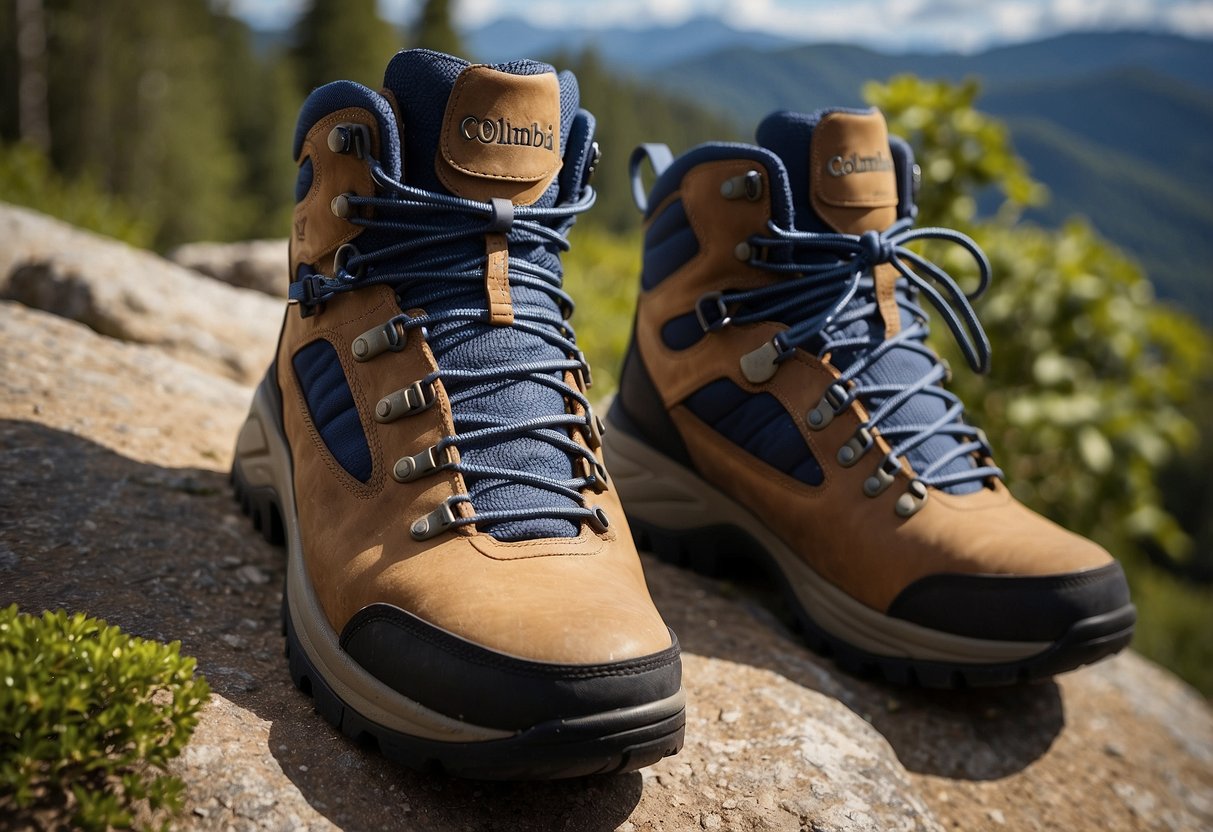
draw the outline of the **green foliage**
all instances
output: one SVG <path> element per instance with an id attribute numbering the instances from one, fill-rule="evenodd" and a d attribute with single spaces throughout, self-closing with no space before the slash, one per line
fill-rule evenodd
<path id="1" fill-rule="evenodd" d="M 22 144 L 0 145 L 0 200 L 25 206 L 50 214 L 74 225 L 123 240 L 133 245 L 146 246 L 151 242 L 151 229 L 123 199 L 102 191 L 90 176 L 67 179 L 53 171 L 47 158 L 34 148 Z"/>
<path id="2" fill-rule="evenodd" d="M 1004 220 L 1016 219 L 1020 208 L 1045 201 L 1047 191 L 1028 176 L 1024 162 L 1013 152 L 1004 123 L 975 110 L 973 105 L 980 88 L 975 79 L 956 85 L 943 81 L 925 81 L 909 75 L 900 75 L 883 84 L 870 82 L 864 86 L 864 98 L 887 114 L 891 130 L 912 144 L 923 176 L 918 202 L 923 222 L 953 228 L 967 228 L 975 219 L 978 194 L 991 186 L 1003 196 Z"/>
<path id="3" fill-rule="evenodd" d="M 417 46 L 454 55 L 463 55 L 463 50 L 461 40 L 453 25 L 451 17 L 451 0 L 426 0 L 423 4 L 417 25 L 416 40 Z"/>
<path id="4" fill-rule="evenodd" d="M 638 285 L 639 261 L 642 244 L 639 233 L 615 234 L 595 225 L 579 223 L 570 236 L 571 249 L 564 258 L 565 288 L 577 303 L 573 322 L 579 344 L 590 358 L 594 382 L 593 395 L 600 398 L 616 388 L 623 359 L 631 332 Z"/>
<path id="5" fill-rule="evenodd" d="M 293 52 L 298 77 L 305 92 L 338 79 L 354 80 L 375 90 L 382 86 L 383 72 L 388 60 L 403 46 L 400 34 L 378 15 L 376 0 L 312 0 L 296 25 L 294 33 L 295 47 Z"/>
<path id="6" fill-rule="evenodd" d="M 118 628 L 78 613 L 46 612 L 40 617 L 19 613 L 15 605 L 0 610 L 0 813 L 27 821 L 50 814 L 69 814 L 73 826 L 89 830 L 132 827 L 141 803 L 154 815 L 181 809 L 182 781 L 164 773 L 166 763 L 184 749 L 196 725 L 198 713 L 210 692 L 204 679 L 194 676 L 195 659 L 180 656 L 179 641 L 166 645 L 125 634 Z"/>

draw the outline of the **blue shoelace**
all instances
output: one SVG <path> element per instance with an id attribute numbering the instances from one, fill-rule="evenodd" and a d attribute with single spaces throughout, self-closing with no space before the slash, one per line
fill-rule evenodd
<path id="1" fill-rule="evenodd" d="M 409 186 L 391 177 L 373 157 L 367 162 L 383 197 L 347 196 L 349 221 L 395 241 L 363 253 L 348 245 L 337 252 L 333 278 L 313 274 L 291 284 L 289 297 L 313 307 L 345 291 L 377 284 L 391 285 L 411 309 L 426 309 L 454 301 L 461 305 L 431 313 L 397 315 L 372 332 L 375 352 L 403 349 L 408 333 L 419 329 L 439 367 L 414 384 L 413 407 L 427 396 L 432 403 L 434 382 L 441 381 L 451 406 L 455 431 L 413 459 L 413 470 L 449 470 L 463 475 L 466 484 L 480 480 L 526 485 L 563 496 L 576 505 L 532 506 L 457 515 L 454 506 L 472 501 L 467 494 L 453 496 L 413 526 L 414 537 L 424 538 L 450 527 L 552 518 L 587 524 L 600 532 L 609 522 L 602 510 L 589 504 L 582 490 L 602 491 L 607 477 L 594 452 L 600 440 L 601 425 L 581 389 L 564 381 L 567 373 L 580 374 L 589 385 L 589 367 L 567 320 L 575 310 L 571 297 L 561 288 L 561 274 L 513 253 L 514 249 L 536 244 L 568 251 L 567 233 L 578 215 L 593 206 L 596 192 L 587 184 L 575 201 L 556 207 L 513 206 L 507 199 L 481 202 Z M 476 338 L 491 318 L 485 298 L 486 253 L 472 253 L 467 241 L 481 241 L 490 233 L 505 233 L 510 246 L 509 286 L 532 288 L 553 301 L 554 306 L 514 301 L 512 327 L 556 347 L 567 358 L 519 363 L 506 362 L 472 369 L 442 369 L 443 355 Z M 552 445 L 567 454 L 582 475 L 562 480 L 509 468 L 468 464 L 457 451 L 525 436 Z M 492 393 L 493 385 L 523 380 L 535 382 L 558 392 L 573 406 L 563 413 L 512 419 L 468 415 L 458 406 L 464 401 Z M 570 438 L 575 430 L 584 433 L 586 446 Z"/>
<path id="2" fill-rule="evenodd" d="M 915 474 L 921 485 L 939 488 L 1003 477 L 1003 471 L 988 462 L 992 452 L 983 431 L 963 422 L 963 402 L 942 386 L 949 370 L 924 342 L 929 332 L 926 312 L 914 302 L 920 292 L 938 311 L 974 372 L 987 371 L 991 347 L 970 302 L 985 292 L 991 275 L 988 260 L 974 241 L 960 232 L 942 228 L 913 229 L 907 217 L 881 233 L 869 231 L 859 235 L 795 231 L 769 223 L 770 237 L 751 237 L 749 265 L 792 278 L 750 291 L 707 293 L 698 300 L 695 310 L 704 329 L 709 332 L 725 325 L 777 320 L 791 324 L 745 359 L 761 374 L 765 363 L 771 372 L 800 346 L 822 356 L 849 352 L 854 357 L 807 418 L 811 427 L 822 427 L 857 399 L 870 408 L 844 463 L 849 464 L 872 445 L 871 431 L 877 428 L 892 448 L 880 467 L 891 475 L 900 467 L 899 459 L 937 435 L 954 437 L 954 446 Z M 895 297 L 899 309 L 909 314 L 911 323 L 888 339 L 874 337 L 871 327 L 862 336 L 847 332 L 849 325 L 879 318 L 873 271 L 881 263 L 890 263 L 901 275 Z M 979 285 L 967 296 L 948 272 L 905 247 L 909 242 L 931 238 L 956 244 L 971 255 L 979 268 Z M 931 370 L 920 377 L 896 384 L 876 384 L 865 380 L 865 372 L 898 351 L 909 351 L 929 359 Z M 945 402 L 945 413 L 932 423 L 891 424 L 888 417 L 919 394 L 937 397 Z M 941 474 L 955 460 L 975 455 L 973 467 Z"/>

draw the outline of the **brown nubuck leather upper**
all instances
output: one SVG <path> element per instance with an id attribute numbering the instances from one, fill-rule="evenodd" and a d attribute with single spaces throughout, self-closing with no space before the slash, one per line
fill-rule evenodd
<path id="1" fill-rule="evenodd" d="M 866 496 L 862 486 L 891 449 L 876 428 L 875 444 L 850 468 L 838 463 L 838 452 L 867 417 L 857 400 L 820 430 L 811 429 L 805 418 L 841 373 L 828 362 L 799 348 L 766 382 L 752 383 L 743 372 L 739 360 L 786 327 L 778 323 L 733 324 L 709 333 L 688 349 L 667 347 L 661 333 L 667 321 L 692 311 L 698 298 L 710 291 L 737 291 L 769 285 L 777 276 L 745 263 L 736 248 L 753 235 L 766 236 L 771 213 L 769 172 L 750 159 L 707 161 L 686 171 L 678 188 L 651 212 L 651 222 L 669 205 L 680 200 L 699 244 L 698 253 L 639 298 L 636 337 L 638 353 L 698 472 L 711 484 L 751 510 L 823 577 L 872 608 L 884 612 L 901 590 L 919 578 L 938 573 L 1048 575 L 1097 568 L 1112 560 L 1103 549 L 1025 508 L 998 480 L 976 493 L 960 496 L 931 488 L 920 510 L 904 519 L 894 509 L 915 476 L 904 458 L 891 486 L 875 497 Z M 897 193 L 892 171 L 865 181 L 860 177 L 830 177 L 824 166 L 881 148 L 888 159 L 887 132 L 881 114 L 836 113 L 826 117 L 815 133 L 812 164 L 813 204 L 825 221 L 848 233 L 885 229 L 895 219 Z M 785 408 L 823 470 L 823 483 L 813 487 L 781 472 L 724 438 L 683 405 L 688 395 L 723 377 L 749 393 L 771 393 Z M 757 168 L 764 179 L 758 200 L 725 199 L 722 184 Z M 892 277 L 877 266 L 877 283 L 894 305 L 890 313 L 881 302 L 889 336 L 897 331 L 896 305 L 892 298 Z M 840 183 L 854 182 L 849 192 Z"/>
<path id="2" fill-rule="evenodd" d="M 400 311 L 393 289 L 380 284 L 342 293 L 327 301 L 319 314 L 303 317 L 295 305 L 288 308 L 277 356 L 277 380 L 282 394 L 284 428 L 294 463 L 294 481 L 307 573 L 329 621 L 338 634 L 353 615 L 368 604 L 389 603 L 489 649 L 536 661 L 587 664 L 633 659 L 669 648 L 672 640 L 650 598 L 622 508 L 611 486 L 591 497 L 608 515 L 611 524 L 599 533 L 583 523 L 576 537 L 503 542 L 468 525 L 420 542 L 411 535 L 410 526 L 452 495 L 467 493 L 460 474 L 443 469 L 404 484 L 390 476 L 397 459 L 419 453 L 454 431 L 451 410 L 441 380 L 435 383 L 435 405 L 385 424 L 373 418 L 377 401 L 436 370 L 435 360 L 419 331 L 410 331 L 405 348 L 359 362 L 351 348 L 358 336 L 383 325 Z M 483 198 L 494 182 L 525 204 L 543 191 L 560 167 L 558 91 L 552 76 L 522 78 L 471 66 L 455 88 L 462 96 L 496 96 L 494 113 L 508 118 L 511 99 L 555 119 L 555 154 L 549 148 L 515 179 L 502 179 L 509 162 L 497 146 L 469 141 L 440 163 L 463 194 Z M 312 188 L 296 209 L 291 252 L 292 276 L 301 262 L 331 276 L 334 251 L 357 236 L 361 229 L 334 215 L 329 202 L 341 192 L 374 193 L 364 160 L 328 149 L 326 135 L 340 121 L 367 126 L 374 152 L 380 143 L 375 115 L 357 108 L 326 117 L 308 132 L 299 161 L 312 160 Z M 370 450 L 373 470 L 365 483 L 350 475 L 334 458 L 317 432 L 291 361 L 298 351 L 321 338 L 331 343 L 340 359 Z M 573 431 L 573 440 L 597 451 L 597 437 Z M 569 373 L 569 383 L 582 384 L 580 377 Z"/>

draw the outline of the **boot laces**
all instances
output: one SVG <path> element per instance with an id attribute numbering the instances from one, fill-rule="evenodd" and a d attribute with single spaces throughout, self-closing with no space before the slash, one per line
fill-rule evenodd
<path id="1" fill-rule="evenodd" d="M 378 284 L 391 285 L 407 308 L 424 309 L 455 300 L 459 303 L 432 313 L 394 315 L 383 327 L 405 333 L 419 329 L 439 367 L 420 381 L 426 387 L 441 379 L 450 403 L 455 431 L 432 446 L 436 456 L 455 460 L 440 467 L 461 474 L 467 483 L 484 480 L 530 486 L 569 499 L 575 504 L 517 507 L 449 516 L 444 527 L 557 518 L 576 524 L 586 522 L 600 530 L 607 522 L 602 510 L 589 504 L 583 490 L 602 491 L 606 473 L 593 451 L 602 429 L 584 392 L 564 380 L 567 373 L 582 374 L 588 387 L 590 370 L 567 319 L 574 313 L 574 300 L 562 289 L 562 274 L 522 256 L 513 256 L 514 247 L 541 245 L 568 251 L 567 233 L 579 215 L 595 203 L 595 190 L 587 184 L 575 199 L 556 207 L 512 206 L 505 200 L 482 202 L 410 186 L 389 175 L 374 157 L 367 157 L 369 168 L 382 196 L 347 195 L 351 223 L 376 232 L 393 241 L 369 251 L 338 255 L 333 277 L 310 275 L 310 287 L 298 280 L 290 286 L 291 299 L 318 304 L 343 292 Z M 476 339 L 491 319 L 485 296 L 486 253 L 473 253 L 467 243 L 497 232 L 504 232 L 510 246 L 509 285 L 536 290 L 552 304 L 513 301 L 513 328 L 556 347 L 566 357 L 560 360 L 502 361 L 473 369 L 442 369 L 444 355 Z M 582 466 L 585 475 L 562 479 L 503 467 L 472 464 L 445 452 L 453 446 L 461 451 L 526 436 L 556 447 Z M 523 419 L 468 414 L 458 405 L 520 380 L 536 382 L 560 393 L 572 405 L 563 412 Z M 447 500 L 446 507 L 472 502 L 466 493 Z M 584 433 L 586 446 L 570 438 L 575 430 Z"/>
<path id="2" fill-rule="evenodd" d="M 868 407 L 868 419 L 860 426 L 870 431 L 876 427 L 891 445 L 888 460 L 897 460 L 937 435 L 954 438 L 953 448 L 933 458 L 916 476 L 923 485 L 941 488 L 1003 477 L 1003 472 L 989 461 L 993 453 L 983 432 L 963 421 L 964 403 L 943 386 L 949 370 L 924 342 L 929 333 L 927 314 L 916 302 L 919 294 L 929 300 L 947 326 L 970 367 L 979 374 L 988 371 L 991 345 L 970 303 L 985 292 L 990 280 L 990 264 L 976 242 L 961 232 L 940 227 L 912 228 L 912 220 L 904 217 L 883 232 L 869 231 L 859 234 L 803 232 L 768 223 L 769 236 L 752 236 L 749 265 L 791 278 L 755 290 L 705 294 L 696 309 L 706 330 L 733 323 L 741 324 L 777 320 L 790 324 L 771 341 L 774 362 L 786 360 L 799 346 L 823 357 L 851 356 L 828 396 L 836 413 L 857 399 Z M 906 247 L 910 242 L 928 239 L 954 243 L 971 256 L 979 269 L 978 288 L 967 295 L 948 272 Z M 874 268 L 886 262 L 899 273 L 895 295 L 898 311 L 908 313 L 910 324 L 886 339 L 882 327 L 854 327 L 850 325 L 880 319 Z M 945 413 L 931 423 L 893 424 L 888 418 L 916 396 L 934 396 L 944 402 Z M 900 352 L 916 354 L 929 360 L 930 370 L 919 377 L 889 384 L 888 373 L 870 372 Z M 971 469 L 943 472 L 951 463 L 965 456 L 976 457 Z M 706 299 L 714 304 L 714 321 L 703 313 Z"/>

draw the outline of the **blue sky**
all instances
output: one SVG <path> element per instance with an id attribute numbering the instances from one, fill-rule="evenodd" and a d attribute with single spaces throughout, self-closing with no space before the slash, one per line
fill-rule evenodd
<path id="1" fill-rule="evenodd" d="M 988 44 L 1025 40 L 1072 30 L 1135 28 L 1175 32 L 1201 38 L 1213 38 L 1213 0 L 844 0 L 747 0 L 738 3 L 721 0 L 592 0 L 586 3 L 563 0 L 454 0 L 456 15 L 460 25 L 477 26 L 503 16 L 520 16 L 537 25 L 548 27 L 675 24 L 695 15 L 715 15 L 737 28 L 769 31 L 807 41 L 855 42 L 891 48 L 975 49 Z M 233 11 L 261 28 L 282 27 L 293 21 L 306 0 L 227 0 Z M 379 0 L 381 14 L 396 23 L 412 19 L 420 0 Z"/>

